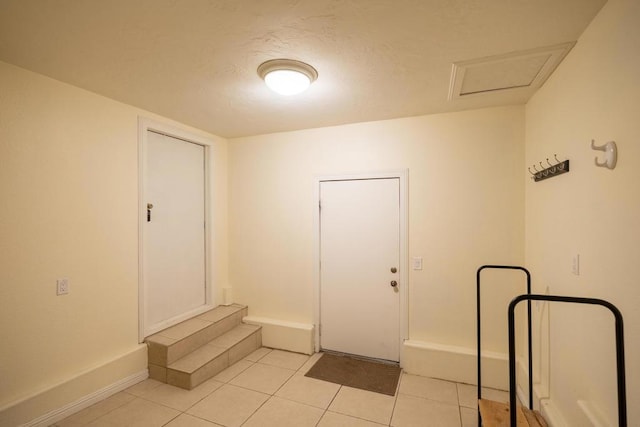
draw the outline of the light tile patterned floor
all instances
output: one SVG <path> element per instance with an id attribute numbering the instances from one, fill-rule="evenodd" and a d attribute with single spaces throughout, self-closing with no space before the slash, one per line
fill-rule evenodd
<path id="1" fill-rule="evenodd" d="M 385 426 L 404 427 L 411 426 L 430 427 L 477 427 L 476 387 L 402 373 L 396 396 L 378 394 L 309 378 L 304 375 L 320 355 L 309 356 L 265 348 L 261 348 L 194 390 L 188 391 L 151 380 L 146 380 L 55 424 L 59 427 L 83 426 L 198 427 L 316 427 L 376 427 Z M 487 389 L 482 395 L 498 401 L 508 401 L 508 393 Z"/>

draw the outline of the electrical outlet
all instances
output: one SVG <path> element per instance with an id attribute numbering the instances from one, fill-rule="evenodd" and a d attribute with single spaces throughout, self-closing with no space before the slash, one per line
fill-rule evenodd
<path id="1" fill-rule="evenodd" d="M 57 295 L 65 295 L 69 293 L 69 279 L 67 278 L 62 278 L 57 280 Z"/>
<path id="2" fill-rule="evenodd" d="M 572 262 L 572 273 L 575 275 L 579 276 L 580 274 L 580 256 L 579 254 L 575 254 L 573 257 Z"/>

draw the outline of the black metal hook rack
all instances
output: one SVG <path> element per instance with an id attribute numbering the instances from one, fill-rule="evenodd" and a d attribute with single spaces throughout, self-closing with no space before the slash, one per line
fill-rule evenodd
<path id="1" fill-rule="evenodd" d="M 526 268 L 519 266 L 495 265 L 484 265 L 478 268 L 476 275 L 477 308 L 477 398 L 479 401 L 482 397 L 481 362 L 481 300 L 480 294 L 481 284 L 481 272 L 486 269 L 517 270 L 524 272 L 526 275 L 526 289 L 527 295 L 531 294 L 531 274 Z M 527 309 L 528 335 L 528 374 L 531 379 L 533 374 L 532 353 L 532 335 L 531 312 L 531 304 L 529 301 Z M 529 408 L 533 410 L 533 397 L 532 380 L 529 383 Z M 480 414 L 478 414 L 478 426 L 482 425 L 481 423 Z"/>
<path id="2" fill-rule="evenodd" d="M 545 166 L 541 161 L 539 163 L 541 170 L 537 170 L 537 165 L 532 166 L 535 171 L 531 171 L 531 167 L 528 168 L 529 173 L 533 176 L 531 178 L 536 182 L 540 181 L 569 172 L 569 167 L 570 165 L 569 160 L 559 161 L 556 155 L 554 155 L 556 162 L 557 163 L 553 164 L 549 161 L 549 158 L 546 159 L 548 166 Z"/>
<path id="3" fill-rule="evenodd" d="M 600 305 L 610 310 L 614 316 L 615 320 L 616 358 L 618 405 L 618 423 L 619 427 L 627 427 L 626 394 L 624 342 L 623 318 L 621 312 L 612 304 L 602 299 L 562 296 L 529 294 L 517 296 L 509 305 L 508 312 L 509 346 L 509 366 L 510 400 L 509 404 L 510 408 L 510 427 L 517 427 L 516 398 L 516 365 L 515 342 L 515 308 L 517 304 L 526 300 L 530 307 L 531 300 L 539 301 L 543 301 L 573 303 L 595 305 Z M 532 383 L 533 379 L 530 372 L 529 377 L 529 390 L 532 389 Z M 532 400 L 530 391 L 530 405 Z M 531 353 L 531 346 L 529 350 Z"/>

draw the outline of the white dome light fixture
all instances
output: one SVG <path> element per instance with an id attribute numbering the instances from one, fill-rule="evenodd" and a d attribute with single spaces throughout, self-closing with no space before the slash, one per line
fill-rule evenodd
<path id="1" fill-rule="evenodd" d="M 281 95 L 288 96 L 295 95 L 305 91 L 318 77 L 317 71 L 311 66 L 303 62 L 289 59 L 275 59 L 264 62 L 257 69 L 258 74 L 265 82 L 268 87 L 275 92 Z"/>

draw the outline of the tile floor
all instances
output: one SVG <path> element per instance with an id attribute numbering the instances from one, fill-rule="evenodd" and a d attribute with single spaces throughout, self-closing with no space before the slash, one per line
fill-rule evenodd
<path id="1" fill-rule="evenodd" d="M 55 424 L 59 427 L 94 426 L 240 427 L 303 427 L 307 426 L 328 427 L 430 426 L 439 427 L 469 427 L 477 425 L 476 390 L 474 386 L 427 378 L 403 373 L 395 396 L 383 395 L 309 378 L 304 375 L 320 355 L 310 356 L 265 348 L 261 348 L 191 391 L 181 389 L 148 379 Z M 509 399 L 506 392 L 487 389 L 482 397 L 505 402 Z"/>

